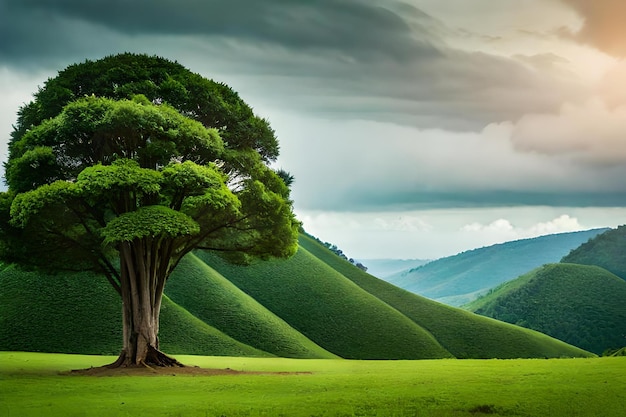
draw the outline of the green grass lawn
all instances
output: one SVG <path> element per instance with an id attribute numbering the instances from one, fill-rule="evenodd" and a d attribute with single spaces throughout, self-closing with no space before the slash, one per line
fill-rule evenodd
<path id="1" fill-rule="evenodd" d="M 2 352 L 0 356 L 0 417 L 56 416 L 70 417 L 105 416 L 197 417 L 216 416 L 501 416 L 600 417 L 623 416 L 626 402 L 626 358 L 563 359 L 543 360 L 454 360 L 392 361 L 308 360 L 297 359 L 176 356 L 182 362 L 203 367 L 262 372 L 266 373 L 205 376 L 76 376 L 60 374 L 70 369 L 97 366 L 112 361 L 112 357 Z"/>

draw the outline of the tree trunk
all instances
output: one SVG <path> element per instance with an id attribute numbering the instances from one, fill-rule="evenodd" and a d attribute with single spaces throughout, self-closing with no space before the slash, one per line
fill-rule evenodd
<path id="1" fill-rule="evenodd" d="M 117 360 L 108 367 L 165 367 L 172 366 L 183 367 L 181 363 L 160 351 L 158 337 L 160 308 L 165 280 L 169 274 L 169 262 L 162 264 L 159 259 L 160 245 L 155 245 L 151 239 L 142 239 L 131 242 L 122 242 L 120 251 L 122 312 L 123 320 L 123 348 Z"/>

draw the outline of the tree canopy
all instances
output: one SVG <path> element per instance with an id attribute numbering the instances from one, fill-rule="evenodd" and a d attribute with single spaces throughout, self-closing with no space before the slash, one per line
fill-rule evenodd
<path id="1" fill-rule="evenodd" d="M 229 87 L 206 79 L 162 58 L 125 54 L 67 67 L 35 94 L 35 100 L 21 108 L 9 147 L 10 155 L 4 169 L 9 191 L 0 195 L 1 254 L 4 260 L 47 269 L 90 269 L 103 273 L 122 297 L 124 308 L 124 348 L 118 364 L 130 366 L 142 363 L 169 365 L 175 363 L 158 350 L 158 319 L 163 288 L 170 274 L 184 255 L 195 249 L 212 250 L 239 260 L 251 257 L 287 257 L 296 252 L 299 223 L 293 214 L 288 185 L 267 164 L 278 156 L 278 146 L 274 133 L 266 121 L 255 116 L 250 108 Z"/>
<path id="2" fill-rule="evenodd" d="M 254 149 L 265 162 L 275 161 L 279 153 L 278 143 L 268 121 L 254 115 L 253 110 L 227 85 L 207 79 L 177 63 L 160 57 L 125 53 L 69 66 L 60 72 L 57 77 L 49 79 L 35 94 L 35 100 L 20 108 L 9 151 L 13 153 L 12 144 L 17 141 L 32 127 L 58 115 L 67 103 L 92 95 L 114 99 L 129 99 L 138 94 L 142 94 L 150 101 L 157 104 L 165 102 L 177 109 L 182 115 L 200 122 L 205 126 L 216 128 L 228 149 Z"/>

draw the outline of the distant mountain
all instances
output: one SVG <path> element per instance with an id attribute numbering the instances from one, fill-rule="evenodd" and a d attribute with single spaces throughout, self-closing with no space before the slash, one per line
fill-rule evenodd
<path id="1" fill-rule="evenodd" d="M 299 251 L 289 260 L 259 261 L 247 266 L 229 265 L 214 254 L 200 251 L 189 255 L 182 261 L 166 286 L 161 317 L 160 346 L 168 353 L 183 354 L 309 358 L 399 359 L 452 358 L 498 358 L 586 356 L 590 353 L 540 333 L 440 304 L 400 289 L 365 272 L 343 259 L 309 236 L 301 235 Z M 25 271 L 10 266 L 0 272 L 0 350 L 14 350 L 102 354 L 115 354 L 121 350 L 121 308 L 119 298 L 103 277 L 87 273 L 48 275 Z"/>
<path id="2" fill-rule="evenodd" d="M 616 229 L 612 229 L 600 234 L 573 250 L 561 260 L 561 262 L 588 265 L 594 265 L 599 266 L 626 280 L 626 226 L 621 226 Z"/>
<path id="3" fill-rule="evenodd" d="M 358 259 L 357 261 L 367 267 L 367 272 L 376 277 L 383 278 L 411 269 L 424 265 L 432 260 L 412 259 Z"/>
<path id="4" fill-rule="evenodd" d="M 467 308 L 475 313 L 539 331 L 589 351 L 600 354 L 607 350 L 614 350 L 626 346 L 626 281 L 600 267 L 574 264 L 561 263 L 545 265 L 516 279 L 503 284 L 491 291 L 483 297 L 470 303 Z"/>
<path id="5" fill-rule="evenodd" d="M 419 267 L 384 278 L 391 283 L 412 292 L 452 306 L 460 306 L 475 299 L 497 285 L 517 277 L 544 264 L 557 262 L 566 254 L 595 236 L 610 229 L 605 228 L 585 231 L 548 235 L 535 238 L 519 240 L 468 251 L 450 257 L 442 258 Z"/>

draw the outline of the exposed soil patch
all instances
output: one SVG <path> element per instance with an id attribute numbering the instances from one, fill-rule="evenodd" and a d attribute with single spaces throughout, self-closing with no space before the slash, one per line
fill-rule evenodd
<path id="1" fill-rule="evenodd" d="M 61 373 L 62 375 L 83 376 L 108 377 L 131 376 L 209 376 L 232 375 L 252 375 L 256 374 L 279 375 L 292 375 L 311 374 L 311 372 L 268 372 L 246 371 L 239 371 L 228 368 L 224 369 L 202 368 L 194 366 L 176 367 L 121 367 L 113 369 L 106 367 L 94 367 L 86 369 L 74 370 Z"/>

